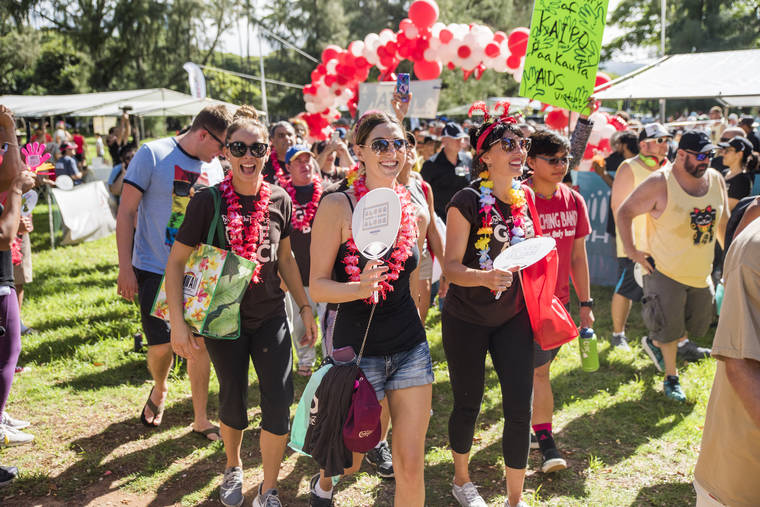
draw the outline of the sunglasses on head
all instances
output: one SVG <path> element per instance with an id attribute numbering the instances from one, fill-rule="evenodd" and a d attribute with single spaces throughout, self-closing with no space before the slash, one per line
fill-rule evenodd
<path id="1" fill-rule="evenodd" d="M 405 151 L 408 144 L 406 140 L 402 139 L 381 139 L 376 139 L 370 143 L 369 147 L 377 154 L 387 153 L 392 149 L 395 151 Z"/>
<path id="2" fill-rule="evenodd" d="M 255 142 L 250 145 L 247 145 L 240 141 L 235 141 L 227 145 L 231 155 L 238 158 L 244 157 L 249 150 L 251 155 L 257 158 L 262 158 L 266 155 L 268 148 L 268 144 L 259 142 Z"/>
<path id="3" fill-rule="evenodd" d="M 708 152 L 696 152 L 689 150 L 683 150 L 695 156 L 696 161 L 705 161 L 705 160 L 714 158 L 716 154 L 715 150 L 712 150 Z"/>
<path id="4" fill-rule="evenodd" d="M 513 152 L 518 150 L 518 146 L 527 152 L 530 150 L 531 144 L 531 139 L 524 138 L 520 139 L 513 138 L 509 137 L 505 137 L 491 144 L 496 144 L 496 142 L 500 142 L 503 150 L 508 153 Z"/>
<path id="5" fill-rule="evenodd" d="M 556 166 L 563 165 L 568 165 L 573 159 L 573 157 L 568 155 L 563 157 L 548 157 L 540 155 L 536 155 L 536 157 L 547 162 L 552 165 Z"/>

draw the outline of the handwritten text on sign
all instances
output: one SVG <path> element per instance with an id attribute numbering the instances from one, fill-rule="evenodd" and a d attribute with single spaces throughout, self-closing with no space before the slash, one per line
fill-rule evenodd
<path id="1" fill-rule="evenodd" d="M 600 57 L 600 51 L 609 0 L 589 0 L 579 1 L 557 0 L 536 0 L 532 17 L 531 28 L 520 91 L 520 95 L 552 105 L 575 111 L 588 113 L 587 102 L 593 91 Z"/>

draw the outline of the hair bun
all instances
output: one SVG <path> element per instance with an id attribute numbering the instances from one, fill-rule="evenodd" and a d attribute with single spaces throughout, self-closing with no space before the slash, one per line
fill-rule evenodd
<path id="1" fill-rule="evenodd" d="M 249 119 L 258 120 L 259 118 L 258 114 L 256 110 L 253 106 L 247 105 L 243 105 L 238 108 L 233 117 L 233 120 L 242 119 Z"/>

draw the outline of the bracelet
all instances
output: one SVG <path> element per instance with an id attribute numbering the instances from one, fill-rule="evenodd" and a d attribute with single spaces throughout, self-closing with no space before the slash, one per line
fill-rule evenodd
<path id="1" fill-rule="evenodd" d="M 311 311 L 311 307 L 310 304 L 306 304 L 302 306 L 301 306 L 299 310 L 299 315 L 303 310 L 304 309 L 308 307 Z M 313 310 L 312 311 L 313 313 Z"/>

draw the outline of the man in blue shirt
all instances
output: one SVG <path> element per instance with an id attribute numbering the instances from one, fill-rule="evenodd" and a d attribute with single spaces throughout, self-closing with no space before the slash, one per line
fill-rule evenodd
<path id="1" fill-rule="evenodd" d="M 154 384 L 141 416 L 142 423 L 149 427 L 157 427 L 161 423 L 168 387 L 167 380 L 173 357 L 168 326 L 166 322 L 150 315 L 175 235 L 184 218 L 184 211 L 190 199 L 191 188 L 200 175 L 204 165 L 221 154 L 231 116 L 224 106 L 210 106 L 202 110 L 195 118 L 189 131 L 176 137 L 157 140 L 144 144 L 137 152 L 129 164 L 122 189 L 116 229 L 119 261 L 118 292 L 124 299 L 133 300 L 136 294 L 140 305 L 143 332 L 148 342 L 147 362 Z M 188 371 L 191 382 L 194 417 L 193 430 L 212 440 L 219 439 L 218 429 L 208 419 L 206 410 L 210 369 L 209 358 L 204 347 L 201 359 L 188 360 Z"/>

